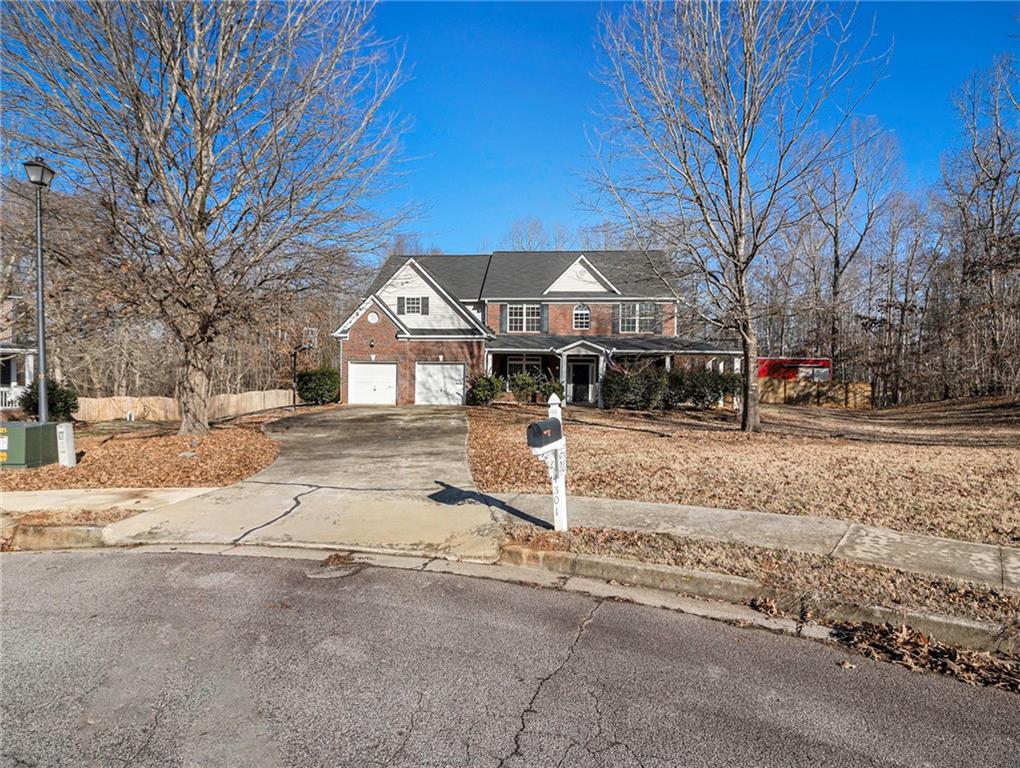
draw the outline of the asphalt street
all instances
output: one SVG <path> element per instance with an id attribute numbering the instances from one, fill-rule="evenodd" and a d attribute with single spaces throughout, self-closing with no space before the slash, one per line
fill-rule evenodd
<path id="1" fill-rule="evenodd" d="M 14 766 L 584 766 L 983 766 L 1020 766 L 1020 697 L 864 659 L 818 643 L 654 609 L 563 592 L 450 575 L 368 567 L 341 570 L 326 579 L 315 562 L 261 558 L 109 552 L 0 555 L 2 586 L 2 764 Z"/>

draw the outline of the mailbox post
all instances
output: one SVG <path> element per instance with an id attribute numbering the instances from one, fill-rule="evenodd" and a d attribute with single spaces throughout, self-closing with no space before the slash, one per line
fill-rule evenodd
<path id="1" fill-rule="evenodd" d="M 559 398 L 554 394 L 549 397 L 549 418 L 530 424 L 527 430 L 527 441 L 532 453 L 546 464 L 552 485 L 554 529 L 558 531 L 568 530 L 566 503 L 566 488 L 565 484 L 567 465 L 565 441 L 562 430 L 562 418 Z"/>

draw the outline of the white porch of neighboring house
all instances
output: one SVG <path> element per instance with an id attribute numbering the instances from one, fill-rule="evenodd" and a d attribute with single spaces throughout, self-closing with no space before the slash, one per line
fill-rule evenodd
<path id="1" fill-rule="evenodd" d="M 0 410 L 9 410 L 18 408 L 18 402 L 21 396 L 29 387 L 35 376 L 35 366 L 36 350 L 32 348 L 19 347 L 0 344 Z"/>

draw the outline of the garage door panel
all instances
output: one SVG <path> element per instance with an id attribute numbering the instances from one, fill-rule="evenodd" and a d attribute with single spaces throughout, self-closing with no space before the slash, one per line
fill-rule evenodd
<path id="1" fill-rule="evenodd" d="M 415 371 L 415 403 L 425 405 L 460 405 L 464 403 L 466 370 L 464 364 L 444 363 L 417 363 Z"/>
<path id="2" fill-rule="evenodd" d="M 373 404 L 394 405 L 396 400 L 397 365 L 393 363 L 358 363 L 350 362 L 348 366 L 348 403 L 353 404 Z"/>

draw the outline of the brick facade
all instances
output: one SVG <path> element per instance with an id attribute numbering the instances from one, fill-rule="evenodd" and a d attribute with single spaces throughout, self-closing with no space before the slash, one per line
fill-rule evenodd
<path id="1" fill-rule="evenodd" d="M 349 330 L 349 338 L 341 342 L 342 362 L 341 403 L 348 403 L 348 378 L 347 363 L 352 362 L 397 363 L 397 405 L 414 405 L 415 393 L 415 362 L 440 362 L 454 362 L 465 363 L 468 377 L 475 373 L 484 372 L 485 358 L 484 344 L 483 340 L 406 340 L 396 338 L 398 330 L 386 314 L 373 303 L 372 307 L 359 318 Z M 368 316 L 373 310 L 380 318 L 374 325 L 368 321 Z"/>
<path id="2" fill-rule="evenodd" d="M 582 302 L 556 303 L 543 302 L 549 305 L 549 334 L 567 336 L 613 336 L 612 320 L 614 303 L 591 302 L 587 304 L 591 312 L 591 328 L 587 330 L 574 330 L 573 325 L 573 312 L 575 305 Z M 661 306 L 662 318 L 662 335 L 672 336 L 676 334 L 676 311 L 673 303 L 663 302 Z M 487 303 L 486 308 L 486 323 L 495 333 L 500 333 L 500 303 Z M 509 302 L 513 303 L 537 303 L 535 302 Z M 651 332 L 642 335 L 656 335 Z M 624 334 L 630 336 L 635 334 Z"/>

